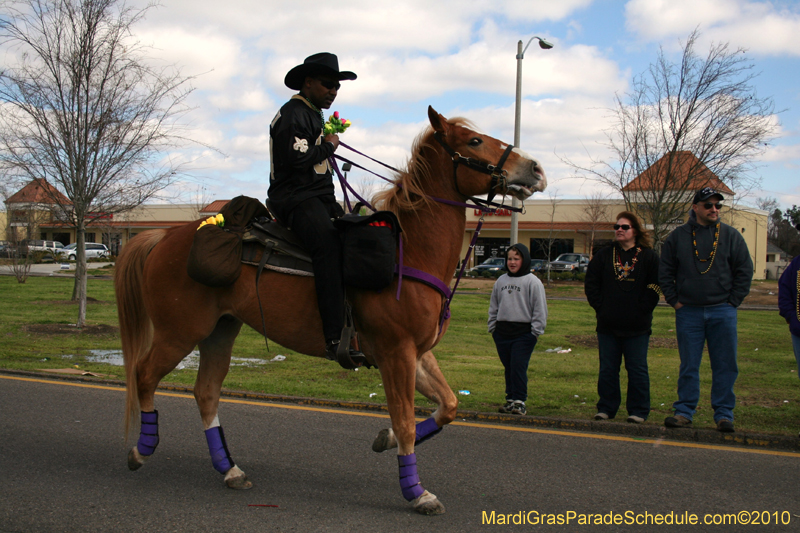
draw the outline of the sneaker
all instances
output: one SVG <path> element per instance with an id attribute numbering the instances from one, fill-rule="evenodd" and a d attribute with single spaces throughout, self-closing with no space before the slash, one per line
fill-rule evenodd
<path id="1" fill-rule="evenodd" d="M 717 430 L 721 432 L 731 433 L 735 431 L 733 422 L 727 419 L 720 419 L 717 423 Z"/>
<path id="2" fill-rule="evenodd" d="M 505 405 L 502 406 L 497 410 L 501 413 L 506 414 L 511 413 L 513 404 L 513 400 L 507 400 Z"/>
<path id="3" fill-rule="evenodd" d="M 599 412 L 594 416 L 594 420 L 599 421 L 609 420 L 609 416 L 605 413 L 601 412 Z"/>
<path id="4" fill-rule="evenodd" d="M 634 415 L 630 415 L 627 419 L 628 424 L 629 423 L 640 424 L 645 422 L 645 419 L 641 417 Z"/>
<path id="5" fill-rule="evenodd" d="M 513 402 L 510 413 L 516 415 L 526 415 L 526 407 L 524 402 L 517 400 Z"/>
<path id="6" fill-rule="evenodd" d="M 665 418 L 664 425 L 668 428 L 688 428 L 692 427 L 692 421 L 685 417 L 681 415 L 675 415 L 675 416 Z"/>

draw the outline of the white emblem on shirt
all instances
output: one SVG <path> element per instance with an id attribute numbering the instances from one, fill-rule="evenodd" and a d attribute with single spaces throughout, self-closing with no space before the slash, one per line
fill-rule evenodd
<path id="1" fill-rule="evenodd" d="M 308 141 L 305 139 L 301 139 L 297 137 L 295 137 L 295 144 L 293 145 L 293 149 L 301 152 L 302 153 L 306 153 L 308 149 Z"/>

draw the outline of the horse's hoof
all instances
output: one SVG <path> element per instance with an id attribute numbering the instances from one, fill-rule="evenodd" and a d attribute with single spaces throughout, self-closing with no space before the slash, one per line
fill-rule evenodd
<path id="1" fill-rule="evenodd" d="M 445 508 L 435 495 L 426 490 L 421 496 L 411 502 L 416 512 L 427 515 L 439 515 L 445 513 Z"/>
<path id="2" fill-rule="evenodd" d="M 372 446 L 372 450 L 379 453 L 391 449 L 396 448 L 398 444 L 392 429 L 382 429 L 375 439 Z"/>
<path id="3" fill-rule="evenodd" d="M 252 482 L 249 481 L 246 475 L 238 466 L 233 466 L 227 473 L 224 479 L 227 486 L 232 489 L 241 490 L 246 490 L 252 488 Z"/>
<path id="4" fill-rule="evenodd" d="M 143 466 L 145 461 L 148 456 L 142 456 L 138 451 L 137 447 L 135 445 L 131 450 L 128 455 L 128 466 L 131 471 L 134 471 L 138 469 Z"/>

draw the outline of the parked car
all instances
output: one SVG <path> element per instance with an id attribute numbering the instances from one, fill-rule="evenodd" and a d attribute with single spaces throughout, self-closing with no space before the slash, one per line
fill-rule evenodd
<path id="1" fill-rule="evenodd" d="M 109 256 L 109 251 L 106 245 L 98 243 L 85 243 L 85 255 L 87 259 L 96 258 L 103 258 Z M 64 257 L 73 262 L 77 256 L 77 243 L 73 243 L 64 247 L 61 252 Z"/>
<path id="2" fill-rule="evenodd" d="M 549 269 L 553 272 L 576 272 L 581 273 L 585 272 L 589 262 L 589 254 L 569 253 L 565 253 L 558 256 L 555 261 L 549 262 Z"/>
<path id="3" fill-rule="evenodd" d="M 471 272 L 475 274 L 479 274 L 485 272 L 493 272 L 497 271 L 504 270 L 505 264 L 505 259 L 502 257 L 493 257 L 486 260 L 472 269 Z"/>
<path id="4" fill-rule="evenodd" d="M 531 267 L 530 269 L 533 274 L 533 272 L 546 271 L 547 269 L 547 261 L 543 259 L 531 259 Z"/>
<path id="5" fill-rule="evenodd" d="M 24 256 L 37 252 L 49 252 L 51 256 L 61 252 L 64 246 L 60 241 L 37 240 L 27 239 L 21 241 L 19 247 L 20 254 Z"/>
<path id="6" fill-rule="evenodd" d="M 13 258 L 15 255 L 15 248 L 11 244 L 7 243 L 0 243 L 0 258 Z"/>

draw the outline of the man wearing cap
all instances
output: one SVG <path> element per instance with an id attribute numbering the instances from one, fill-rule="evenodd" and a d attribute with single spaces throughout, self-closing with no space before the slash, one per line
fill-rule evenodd
<path id="1" fill-rule="evenodd" d="M 753 264 L 744 238 L 736 229 L 719 221 L 724 197 L 709 186 L 695 193 L 688 222 L 674 230 L 667 238 L 662 247 L 659 274 L 659 282 L 666 301 L 675 308 L 677 340 L 681 363 L 678 381 L 678 400 L 673 404 L 674 416 L 665 418 L 665 426 L 669 428 L 691 427 L 700 394 L 699 370 L 703 348 L 706 342 L 712 371 L 711 405 L 714 410 L 714 420 L 719 431 L 734 432 L 733 411 L 735 404 L 734 384 L 738 376 L 737 355 L 737 308 L 749 292 L 753 273 Z"/>
<path id="2" fill-rule="evenodd" d="M 326 345 L 326 358 L 342 360 L 337 354 L 344 324 L 344 291 L 342 276 L 340 239 L 331 219 L 343 216 L 343 210 L 336 200 L 331 170 L 328 161 L 340 143 L 336 134 L 323 135 L 324 116 L 322 109 L 329 109 L 336 97 L 342 80 L 355 80 L 357 76 L 352 72 L 339 70 L 337 55 L 329 53 L 318 53 L 306 58 L 303 63 L 291 69 L 285 77 L 284 83 L 288 88 L 298 91 L 277 113 L 270 125 L 270 183 L 268 192 L 270 208 L 281 222 L 295 231 L 311 255 L 318 303 Z M 360 353 L 351 351 L 349 355 L 364 357 Z M 344 351 L 349 344 L 349 339 L 345 339 Z"/>

